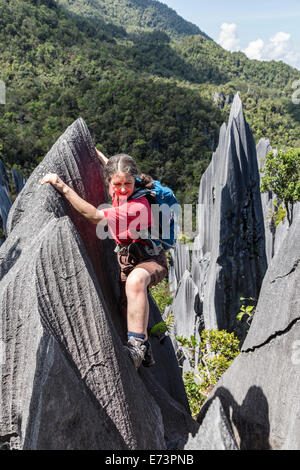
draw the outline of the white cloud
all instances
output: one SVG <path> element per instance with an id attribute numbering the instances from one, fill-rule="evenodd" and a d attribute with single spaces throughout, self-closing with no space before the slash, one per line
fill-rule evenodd
<path id="1" fill-rule="evenodd" d="M 237 30 L 237 24 L 233 23 L 222 23 L 219 37 L 217 41 L 223 48 L 232 52 L 241 50 L 246 54 L 248 58 L 252 59 L 269 61 L 271 60 L 282 61 L 300 70 L 300 47 L 293 43 L 291 35 L 292 34 L 281 31 L 278 32 L 266 41 L 260 38 L 249 42 L 248 46 L 244 49 L 241 48 L 240 41 Z"/>
<path id="2" fill-rule="evenodd" d="M 237 25 L 233 23 L 232 24 L 224 23 L 221 26 L 221 30 L 219 38 L 217 42 L 225 49 L 231 51 L 236 51 L 240 49 L 239 40 L 237 33 Z"/>
<path id="3" fill-rule="evenodd" d="M 287 53 L 286 54 L 284 59 L 282 59 L 283 61 L 296 68 L 299 70 L 300 70 L 300 53 L 298 48 L 297 47 L 297 51 L 295 47 L 295 49 L 291 50 Z"/>
<path id="4" fill-rule="evenodd" d="M 264 47 L 264 42 L 262 39 L 258 39 L 254 41 L 251 41 L 248 46 L 243 52 L 246 54 L 249 59 L 253 59 L 262 60 L 262 56 Z"/>
<path id="5" fill-rule="evenodd" d="M 290 47 L 290 43 L 291 35 L 287 33 L 283 32 L 279 32 L 274 35 L 274 36 L 270 38 L 269 42 L 266 46 L 265 56 L 266 56 L 274 60 L 279 60 L 287 54 L 288 54 Z"/>
<path id="6" fill-rule="evenodd" d="M 255 41 L 251 41 L 247 47 L 247 48 L 242 51 L 251 59 L 264 60 L 268 61 L 273 60 L 279 61 L 280 60 L 296 68 L 300 69 L 300 53 L 299 49 L 293 43 L 291 38 L 291 34 L 284 32 L 280 31 L 273 36 L 265 43 L 262 39 L 258 39 Z"/>

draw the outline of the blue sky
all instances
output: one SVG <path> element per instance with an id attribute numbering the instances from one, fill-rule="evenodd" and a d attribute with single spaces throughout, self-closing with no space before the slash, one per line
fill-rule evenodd
<path id="1" fill-rule="evenodd" d="M 242 50 L 251 58 L 261 60 L 282 60 L 300 70 L 300 0 L 253 0 L 246 2 L 239 0 L 211 0 L 210 2 L 201 0 L 160 0 L 175 10 L 179 15 L 197 25 L 203 31 L 225 48 L 232 51 L 237 50 Z"/>

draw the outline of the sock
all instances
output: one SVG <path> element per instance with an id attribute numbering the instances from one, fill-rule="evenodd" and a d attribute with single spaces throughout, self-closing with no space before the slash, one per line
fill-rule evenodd
<path id="1" fill-rule="evenodd" d="M 127 334 L 127 338 L 129 341 L 130 337 L 132 337 L 139 338 L 144 340 L 146 336 L 145 334 L 141 334 L 133 332 L 128 331 Z"/>

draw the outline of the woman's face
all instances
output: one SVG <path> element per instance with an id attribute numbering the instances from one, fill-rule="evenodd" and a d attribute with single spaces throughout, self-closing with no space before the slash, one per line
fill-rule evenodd
<path id="1" fill-rule="evenodd" d="M 135 186 L 135 178 L 127 173 L 121 172 L 122 173 L 117 173 L 113 175 L 110 181 L 110 185 L 111 185 L 114 193 L 119 197 L 126 197 L 126 198 L 130 197 L 134 190 Z"/>

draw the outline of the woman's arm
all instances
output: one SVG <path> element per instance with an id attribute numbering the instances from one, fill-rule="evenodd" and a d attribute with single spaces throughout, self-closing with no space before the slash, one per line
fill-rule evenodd
<path id="1" fill-rule="evenodd" d="M 107 163 L 108 159 L 109 158 L 105 157 L 105 155 L 96 148 L 95 148 L 97 155 L 104 167 Z"/>
<path id="2" fill-rule="evenodd" d="M 105 221 L 105 216 L 103 211 L 99 210 L 89 203 L 80 197 L 75 191 L 62 181 L 58 175 L 54 173 L 47 173 L 42 179 L 40 184 L 50 183 L 62 194 L 63 194 L 76 210 L 88 220 L 92 223 L 96 224 L 101 221 Z"/>

